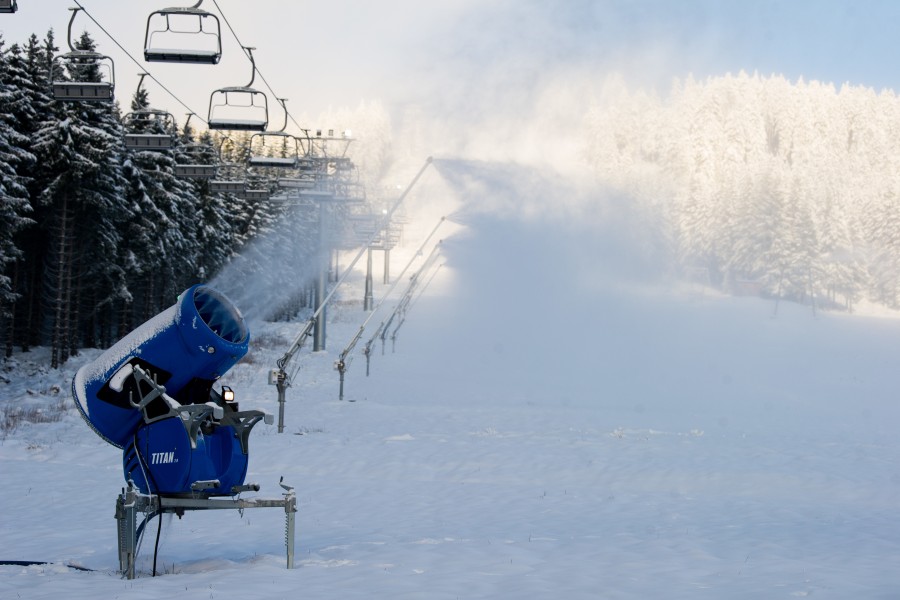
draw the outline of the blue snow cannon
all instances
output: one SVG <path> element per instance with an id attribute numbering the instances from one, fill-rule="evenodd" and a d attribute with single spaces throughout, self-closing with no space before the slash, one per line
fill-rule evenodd
<path id="1" fill-rule="evenodd" d="M 230 495 L 243 491 L 248 461 L 248 437 L 253 426 L 261 420 L 272 423 L 271 416 L 261 411 L 240 411 L 230 389 L 214 390 L 213 384 L 247 353 L 249 341 L 249 331 L 240 312 L 222 293 L 200 283 L 182 293 L 176 304 L 151 319 L 120 340 L 94 360 L 79 369 L 73 381 L 73 394 L 79 411 L 93 430 L 110 444 L 123 449 L 123 464 L 126 480 L 132 480 L 143 493 L 166 495 Z"/>

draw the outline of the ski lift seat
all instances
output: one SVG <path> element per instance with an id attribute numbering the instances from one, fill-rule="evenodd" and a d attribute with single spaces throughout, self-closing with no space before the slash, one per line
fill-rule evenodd
<path id="1" fill-rule="evenodd" d="M 310 179 L 294 178 L 279 178 L 277 181 L 279 187 L 286 189 L 306 189 L 311 188 L 315 185 L 315 181 Z"/>
<path id="2" fill-rule="evenodd" d="M 64 81 L 53 81 L 52 88 L 54 98 L 58 100 L 71 101 L 111 101 L 113 97 L 114 86 L 108 82 L 86 82 Z"/>
<path id="3" fill-rule="evenodd" d="M 216 171 L 214 166 L 197 164 L 199 165 L 181 164 L 183 165 L 176 165 L 174 171 L 176 176 L 190 179 L 209 180 L 215 177 Z"/>
<path id="4" fill-rule="evenodd" d="M 172 148 L 173 144 L 173 140 L 171 135 L 163 134 L 126 134 L 124 140 L 126 148 L 137 150 L 166 150 Z"/>
<path id="5" fill-rule="evenodd" d="M 144 57 L 147 62 L 168 62 L 175 63 L 208 64 L 213 65 L 218 64 L 221 57 L 221 52 L 217 51 L 189 50 L 190 49 L 169 49 L 155 48 L 144 50 Z"/>
<path id="6" fill-rule="evenodd" d="M 256 131 L 264 131 L 267 125 L 267 121 L 263 120 L 241 119 L 217 119 L 213 118 L 208 121 L 208 129 L 225 130 Z"/>
<path id="7" fill-rule="evenodd" d="M 293 157 L 286 158 L 274 157 L 254 156 L 249 159 L 249 165 L 255 167 L 289 168 L 296 168 L 298 163 L 297 159 Z"/>
<path id="8" fill-rule="evenodd" d="M 210 191 L 214 192 L 239 194 L 245 191 L 246 185 L 244 181 L 238 180 L 210 180 L 209 185 Z"/>
<path id="9" fill-rule="evenodd" d="M 269 191 L 266 189 L 246 189 L 241 192 L 238 195 L 241 199 L 253 201 L 260 201 L 268 199 L 270 195 Z"/>
<path id="10" fill-rule="evenodd" d="M 216 165 L 194 164 L 179 164 L 181 165 L 176 165 L 174 170 L 176 176 L 191 179 L 212 179 L 216 174 Z"/>
<path id="11" fill-rule="evenodd" d="M 16 0 L 0 0 L 0 13 L 15 13 L 18 9 Z"/>

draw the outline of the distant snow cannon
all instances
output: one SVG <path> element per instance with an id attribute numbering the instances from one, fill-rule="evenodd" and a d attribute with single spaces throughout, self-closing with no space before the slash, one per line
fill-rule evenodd
<path id="1" fill-rule="evenodd" d="M 246 354 L 249 342 L 249 331 L 240 312 L 224 295 L 205 285 L 195 285 L 180 295 L 177 303 L 151 319 L 120 340 L 93 361 L 80 368 L 73 379 L 73 394 L 81 414 L 98 435 L 116 447 L 123 448 L 123 461 L 126 480 L 132 480 L 143 493 L 167 495 L 231 495 L 243 490 L 248 461 L 248 437 L 253 426 L 261 420 L 272 422 L 271 416 L 261 411 L 240 411 L 229 387 L 216 392 L 212 385 Z"/>

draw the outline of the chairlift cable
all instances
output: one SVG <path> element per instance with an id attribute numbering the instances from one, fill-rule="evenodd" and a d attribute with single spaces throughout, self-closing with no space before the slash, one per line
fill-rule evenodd
<path id="1" fill-rule="evenodd" d="M 136 59 L 119 43 L 117 39 L 110 34 L 89 12 L 78 0 L 73 0 L 76 5 L 82 10 L 109 39 L 162 89 L 175 100 L 199 119 L 205 123 L 207 122 L 195 111 L 170 90 L 151 73 L 145 69 L 144 65 Z"/>
<path id="2" fill-rule="evenodd" d="M 213 3 L 216 7 L 236 41 L 245 53 L 248 54 L 248 58 L 252 58 L 247 51 L 245 46 L 241 41 L 224 12 L 218 4 L 217 0 L 213 0 Z M 277 99 L 280 97 L 274 90 L 262 73 L 256 65 L 254 60 L 254 72 L 258 75 L 272 95 Z M 293 117 L 287 110 L 285 106 L 282 104 L 286 117 L 290 119 L 299 130 L 306 132 L 308 129 L 301 127 Z"/>

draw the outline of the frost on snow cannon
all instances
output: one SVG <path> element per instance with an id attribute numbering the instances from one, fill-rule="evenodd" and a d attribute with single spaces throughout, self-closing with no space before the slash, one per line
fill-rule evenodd
<path id="1" fill-rule="evenodd" d="M 122 448 L 125 478 L 133 481 L 142 492 L 163 495 L 231 495 L 254 487 L 244 485 L 248 462 L 248 438 L 252 427 L 262 419 L 271 424 L 272 416 L 260 411 L 239 411 L 230 389 L 224 387 L 221 393 L 212 389 L 213 383 L 245 355 L 248 349 L 249 331 L 240 312 L 224 295 L 205 285 L 195 285 L 181 294 L 176 304 L 151 319 L 120 340 L 94 360 L 78 369 L 73 381 L 73 392 L 76 405 L 91 428 L 110 444 Z"/>

